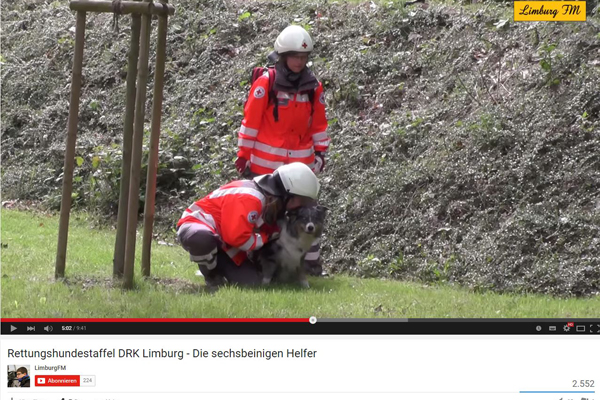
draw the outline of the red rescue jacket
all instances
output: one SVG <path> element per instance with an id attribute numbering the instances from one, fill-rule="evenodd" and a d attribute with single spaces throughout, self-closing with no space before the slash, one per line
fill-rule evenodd
<path id="1" fill-rule="evenodd" d="M 280 166 L 294 162 L 302 162 L 314 169 L 314 153 L 327 151 L 330 141 L 326 131 L 327 125 L 323 88 L 321 82 L 315 90 L 312 108 L 309 99 L 307 92 L 297 93 L 276 92 L 278 104 L 278 122 L 274 121 L 273 110 L 274 104 L 269 101 L 269 79 L 268 72 L 256 80 L 251 88 L 249 97 L 244 109 L 244 118 L 238 136 L 238 142 L 239 150 L 237 155 L 250 161 L 250 170 L 256 174 L 264 174 L 271 173 Z M 314 110 L 311 118 L 311 110 L 314 106 Z"/>
<path id="2" fill-rule="evenodd" d="M 177 228 L 185 223 L 198 223 L 204 225 L 221 238 L 224 243 L 223 248 L 236 264 L 240 265 L 247 257 L 247 252 L 260 249 L 268 239 L 268 232 L 261 232 L 260 228 L 263 224 L 262 214 L 266 199 L 253 181 L 242 180 L 228 183 L 188 207 L 177 224 Z"/>

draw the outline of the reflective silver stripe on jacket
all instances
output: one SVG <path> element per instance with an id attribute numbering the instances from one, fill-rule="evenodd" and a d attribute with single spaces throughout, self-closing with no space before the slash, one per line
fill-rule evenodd
<path id="1" fill-rule="evenodd" d="M 329 146 L 329 145 L 331 141 L 332 140 L 324 140 L 326 141 L 322 141 L 316 142 L 313 144 L 316 146 L 325 146 L 325 147 Z"/>
<path id="2" fill-rule="evenodd" d="M 315 133 L 312 135 L 313 141 L 317 142 L 320 141 L 327 140 L 327 132 L 324 131 L 322 132 Z"/>
<path id="3" fill-rule="evenodd" d="M 216 224 L 213 217 L 209 214 L 205 212 L 198 205 L 194 203 L 183 212 L 182 218 L 189 216 L 191 216 L 196 219 L 210 226 L 216 230 Z"/>
<path id="4" fill-rule="evenodd" d="M 251 157 L 251 164 L 253 164 L 266 168 L 272 169 L 274 170 L 283 165 L 284 165 L 284 162 L 272 161 L 267 160 L 252 154 Z M 309 168 L 313 169 L 315 164 L 316 163 L 313 162 L 306 164 Z"/>
<path id="5" fill-rule="evenodd" d="M 251 163 L 265 168 L 269 168 L 274 170 L 283 165 L 285 164 L 282 162 L 274 161 L 270 161 L 257 156 L 253 154 L 252 154 L 250 159 Z"/>
<path id="6" fill-rule="evenodd" d="M 263 152 L 274 155 L 283 157 L 298 158 L 303 158 L 310 157 L 314 152 L 313 148 L 298 150 L 293 150 L 271 146 L 267 144 L 259 142 L 255 142 L 254 148 Z"/>
<path id="7" fill-rule="evenodd" d="M 239 131 L 241 131 L 239 132 L 248 136 L 255 137 L 256 137 L 258 133 L 258 130 L 256 129 L 249 128 L 245 126 L 242 124 Z"/>
<path id="8" fill-rule="evenodd" d="M 233 188 L 221 189 L 216 190 L 209 195 L 211 199 L 220 197 L 232 194 L 247 194 L 255 197 L 260 200 L 264 208 L 266 199 L 265 199 L 264 195 L 257 190 L 253 188 L 249 187 L 231 187 Z M 252 181 L 249 181 L 250 185 L 254 185 Z"/>
<path id="9" fill-rule="evenodd" d="M 246 147 L 251 149 L 254 148 L 255 140 L 245 139 L 239 138 L 238 141 L 238 147 Z"/>
<path id="10" fill-rule="evenodd" d="M 254 250 L 256 250 L 262 247 L 263 246 L 263 242 L 262 237 L 260 234 L 252 234 L 252 236 L 243 244 L 239 247 L 239 249 L 245 251 L 249 251 L 254 245 Z"/>
<path id="11" fill-rule="evenodd" d="M 252 234 L 246 242 L 239 246 L 239 249 L 244 251 L 248 251 L 255 243 L 256 239 L 254 234 Z"/>
<path id="12" fill-rule="evenodd" d="M 278 92 L 277 94 L 277 98 L 280 99 L 286 99 L 291 100 L 294 98 L 294 94 L 292 93 L 282 92 Z"/>
<path id="13" fill-rule="evenodd" d="M 234 258 L 239 252 L 240 251 L 239 249 L 234 247 L 226 251 L 226 253 L 230 258 Z"/>

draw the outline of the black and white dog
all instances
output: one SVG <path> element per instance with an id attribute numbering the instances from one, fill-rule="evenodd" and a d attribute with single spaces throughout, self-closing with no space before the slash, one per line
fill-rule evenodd
<path id="1" fill-rule="evenodd" d="M 263 279 L 263 284 L 269 284 L 274 279 L 279 282 L 297 282 L 305 288 L 309 288 L 309 284 L 305 274 L 304 259 L 313 242 L 321 236 L 328 209 L 324 206 L 316 205 L 317 206 L 302 207 L 286 212 L 285 218 L 279 221 L 280 233 L 278 238 L 267 243 L 254 255 L 255 260 L 262 269 Z"/>

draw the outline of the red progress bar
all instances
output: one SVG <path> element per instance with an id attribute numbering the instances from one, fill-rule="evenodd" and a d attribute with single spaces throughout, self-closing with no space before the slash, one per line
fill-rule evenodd
<path id="1" fill-rule="evenodd" d="M 2 318 L 0 322 L 13 323 L 47 323 L 51 322 L 58 323 L 82 323 L 105 322 L 150 322 L 154 323 L 177 322 L 183 323 L 188 322 L 232 322 L 243 323 L 254 322 L 266 323 L 270 322 L 297 323 L 308 323 L 310 318 Z"/>

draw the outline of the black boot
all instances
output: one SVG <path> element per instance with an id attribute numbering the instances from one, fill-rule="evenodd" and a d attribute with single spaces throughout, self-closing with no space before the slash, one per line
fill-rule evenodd
<path id="1" fill-rule="evenodd" d="M 312 276 L 321 276 L 325 275 L 323 272 L 322 262 L 322 258 L 319 256 L 320 257 L 316 260 L 305 260 L 304 262 L 304 266 L 307 273 L 308 274 Z"/>
<path id="2" fill-rule="evenodd" d="M 207 289 L 215 290 L 227 283 L 225 277 L 219 273 L 216 269 L 209 270 L 206 266 L 202 264 L 198 264 L 200 272 L 204 276 L 205 282 Z"/>

